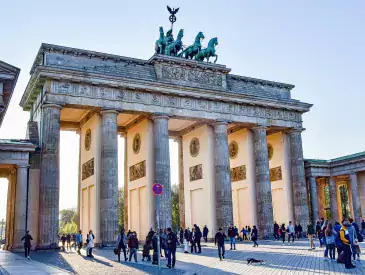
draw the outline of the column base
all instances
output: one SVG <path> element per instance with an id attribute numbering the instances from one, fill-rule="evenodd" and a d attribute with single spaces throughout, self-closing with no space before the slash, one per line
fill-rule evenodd
<path id="1" fill-rule="evenodd" d="M 49 251 L 60 250 L 60 248 L 59 244 L 53 243 L 55 244 L 45 245 L 38 245 L 34 247 L 34 250 L 37 251 L 42 250 Z"/>

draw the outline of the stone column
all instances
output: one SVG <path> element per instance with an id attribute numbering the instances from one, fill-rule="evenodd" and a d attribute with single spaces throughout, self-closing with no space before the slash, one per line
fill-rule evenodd
<path id="1" fill-rule="evenodd" d="M 59 150 L 60 128 L 60 111 L 62 107 L 60 105 L 50 104 L 46 104 L 42 106 L 41 137 L 41 165 L 40 174 L 39 197 L 39 246 L 46 248 L 53 248 L 58 247 L 59 215 Z"/>
<path id="2" fill-rule="evenodd" d="M 316 178 L 312 176 L 310 177 L 309 177 L 310 195 L 311 204 L 312 212 L 312 219 L 313 225 L 319 219 L 319 215 L 318 200 L 318 196 Z"/>
<path id="3" fill-rule="evenodd" d="M 350 179 L 352 198 L 354 216 L 354 220 L 359 224 L 361 223 L 361 216 L 362 216 L 358 188 L 358 182 L 357 175 L 356 173 L 352 173 L 351 175 L 350 173 Z"/>
<path id="4" fill-rule="evenodd" d="M 293 189 L 294 199 L 294 214 L 296 222 L 300 223 L 305 229 L 309 221 L 309 217 L 308 198 L 305 174 L 303 154 L 302 145 L 302 139 L 301 135 L 302 129 L 296 129 L 289 132 L 290 151 L 291 157 L 291 172 Z"/>
<path id="5" fill-rule="evenodd" d="M 168 132 L 168 124 L 169 116 L 162 114 L 157 114 L 151 117 L 154 123 L 153 125 L 154 137 L 155 166 L 155 183 L 160 183 L 163 187 L 163 192 L 160 197 L 159 218 L 159 224 L 160 228 L 167 228 L 172 226 L 171 196 L 170 169 L 169 139 Z"/>
<path id="6" fill-rule="evenodd" d="M 185 205 L 184 186 L 184 175 L 183 156 L 183 144 L 182 137 L 178 137 L 176 140 L 177 144 L 178 142 L 179 166 L 179 209 L 180 223 L 180 227 L 185 228 Z"/>
<path id="7" fill-rule="evenodd" d="M 338 210 L 337 193 L 337 189 L 334 177 L 330 177 L 329 180 L 329 184 L 330 200 L 330 204 L 332 217 L 332 221 L 333 223 L 337 221 L 339 221 Z"/>
<path id="8" fill-rule="evenodd" d="M 128 199 L 129 195 L 128 182 L 128 149 L 128 143 L 127 134 L 125 134 L 124 139 L 125 143 L 124 148 L 124 204 L 123 208 L 124 214 L 124 228 L 126 229 L 130 228 L 128 226 Z"/>
<path id="9" fill-rule="evenodd" d="M 215 177 L 216 205 L 217 227 L 222 227 L 224 232 L 227 232 L 229 225 L 233 223 L 233 213 L 232 192 L 230 170 L 230 164 L 228 142 L 227 125 L 229 124 L 226 122 L 217 122 L 213 124 L 214 130 L 214 155 Z"/>
<path id="10" fill-rule="evenodd" d="M 115 237 L 118 230 L 118 150 L 118 142 L 117 121 L 118 111 L 112 110 L 103 110 L 101 113 L 101 160 L 100 185 L 99 189 L 100 215 L 100 240 L 98 242 L 103 246 L 111 246 L 115 245 Z"/>
<path id="11" fill-rule="evenodd" d="M 13 248 L 19 248 L 23 247 L 23 246 L 20 240 L 25 234 L 26 229 L 27 207 L 27 182 L 28 174 L 27 176 L 28 166 L 26 165 L 18 165 L 17 168 L 16 194 L 15 201 L 15 206 L 14 229 L 14 243 Z"/>
<path id="12" fill-rule="evenodd" d="M 254 147 L 255 171 L 256 188 L 257 192 L 256 196 L 257 200 L 258 218 L 258 228 L 260 237 L 262 237 L 266 234 L 267 235 L 271 235 L 273 231 L 273 213 L 272 196 L 269 165 L 268 152 L 266 132 L 266 126 L 257 126 L 252 129 L 254 138 Z"/>

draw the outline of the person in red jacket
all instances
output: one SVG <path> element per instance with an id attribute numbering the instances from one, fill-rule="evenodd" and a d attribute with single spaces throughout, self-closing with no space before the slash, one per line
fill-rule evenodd
<path id="1" fill-rule="evenodd" d="M 135 262 L 137 262 L 137 252 L 139 244 L 139 243 L 135 230 L 130 236 L 129 240 L 128 241 L 128 246 L 130 251 L 129 260 L 130 262 L 133 254 L 134 256 Z"/>

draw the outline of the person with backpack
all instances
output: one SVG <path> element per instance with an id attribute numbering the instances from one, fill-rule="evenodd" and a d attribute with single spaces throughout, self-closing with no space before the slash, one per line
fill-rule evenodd
<path id="1" fill-rule="evenodd" d="M 30 235 L 28 230 L 27 230 L 25 235 L 21 238 L 21 241 L 25 240 L 24 241 L 24 245 L 25 257 L 26 260 L 30 260 L 30 256 L 31 242 L 33 239 L 31 235 Z"/>
<path id="2" fill-rule="evenodd" d="M 315 236 L 315 231 L 314 227 L 310 221 L 309 222 L 307 226 L 307 233 L 308 239 L 310 243 L 310 249 L 315 249 L 315 245 L 313 240 L 314 234 Z"/>
<path id="3" fill-rule="evenodd" d="M 348 228 L 350 225 L 349 221 L 346 219 L 345 218 L 342 222 L 342 226 L 340 230 L 340 236 L 342 247 L 344 254 L 343 262 L 344 262 L 346 270 L 347 269 L 351 269 L 357 267 L 353 265 L 351 259 L 351 246 L 349 232 Z"/>
<path id="4" fill-rule="evenodd" d="M 118 254 L 118 262 L 120 262 L 120 254 L 122 250 L 123 252 L 125 261 L 127 261 L 126 249 L 127 247 L 127 237 L 125 233 L 125 229 L 121 229 L 120 232 L 117 237 L 117 243 L 116 241 L 117 246 L 116 246 Z"/>
<path id="5" fill-rule="evenodd" d="M 176 235 L 172 232 L 171 228 L 167 228 L 167 257 L 168 261 L 167 266 L 169 268 L 173 268 L 175 267 L 176 257 L 176 249 L 178 240 L 177 239 Z"/>
<path id="6" fill-rule="evenodd" d="M 335 243 L 335 239 L 337 234 L 333 227 L 331 223 L 328 223 L 325 233 L 326 241 L 326 247 L 327 247 L 330 258 L 332 261 L 336 261 L 335 256 L 335 250 L 336 246 Z"/>
<path id="7" fill-rule="evenodd" d="M 224 257 L 225 251 L 225 247 L 224 243 L 226 236 L 222 229 L 223 228 L 219 228 L 219 229 L 215 236 L 215 245 L 217 245 L 218 249 L 218 255 L 220 260 L 222 261 L 222 258 L 225 259 Z"/>

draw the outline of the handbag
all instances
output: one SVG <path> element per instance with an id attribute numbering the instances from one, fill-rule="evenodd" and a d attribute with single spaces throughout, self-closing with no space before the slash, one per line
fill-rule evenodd
<path id="1" fill-rule="evenodd" d="M 357 237 L 358 237 L 358 242 L 363 242 L 363 240 L 364 240 L 362 235 L 360 232 Z"/>

